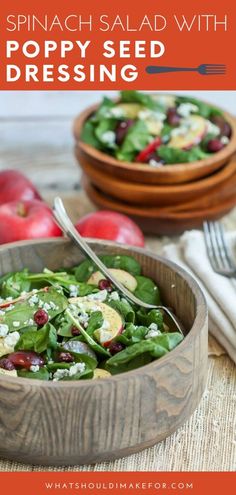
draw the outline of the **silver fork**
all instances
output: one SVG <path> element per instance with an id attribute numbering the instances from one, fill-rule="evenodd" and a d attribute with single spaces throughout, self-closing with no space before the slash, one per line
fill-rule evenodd
<path id="1" fill-rule="evenodd" d="M 203 226 L 204 236 L 208 255 L 211 265 L 214 271 L 219 274 L 229 278 L 236 278 L 236 265 L 229 250 L 228 243 L 226 239 L 224 229 L 221 223 L 217 221 L 213 222 L 204 221 Z"/>
<path id="2" fill-rule="evenodd" d="M 223 64 L 202 64 L 197 67 L 194 68 L 190 67 L 179 67 L 157 66 L 150 66 L 146 67 L 146 72 L 149 74 L 167 73 L 170 72 L 197 72 L 202 75 L 224 75 L 226 72 L 226 66 Z"/>
<path id="3" fill-rule="evenodd" d="M 53 209 L 55 219 L 62 230 L 79 248 L 85 255 L 88 259 L 92 260 L 105 277 L 107 279 L 130 301 L 135 304 L 141 307 L 148 309 L 159 309 L 166 313 L 172 321 L 176 327 L 179 332 L 184 336 L 184 330 L 182 324 L 170 309 L 164 306 L 147 304 L 135 296 L 114 277 L 86 242 L 84 238 L 83 239 L 75 228 L 66 211 L 63 203 L 60 197 L 56 197 L 54 200 L 54 204 Z"/>

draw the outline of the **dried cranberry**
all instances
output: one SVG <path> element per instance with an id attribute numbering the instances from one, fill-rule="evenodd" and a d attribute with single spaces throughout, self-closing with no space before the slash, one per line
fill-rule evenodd
<path id="1" fill-rule="evenodd" d="M 0 360 L 0 368 L 4 369 L 8 371 L 11 371 L 15 369 L 15 368 L 12 362 L 7 358 L 4 358 Z"/>
<path id="2" fill-rule="evenodd" d="M 75 326 L 72 326 L 71 328 L 71 332 L 72 336 L 79 336 L 81 332 L 80 333 L 80 329 Z"/>
<path id="3" fill-rule="evenodd" d="M 58 361 L 61 362 L 65 362 L 69 363 L 74 361 L 74 359 L 72 355 L 68 352 L 62 352 L 60 353 L 59 353 L 58 357 Z"/>
<path id="4" fill-rule="evenodd" d="M 48 314 L 45 310 L 41 309 L 38 309 L 34 315 L 34 320 L 37 325 L 37 326 L 41 326 L 45 325 L 48 321 L 49 317 L 48 318 Z"/>
<path id="5" fill-rule="evenodd" d="M 8 358 L 13 365 L 17 368 L 21 368 L 30 369 L 31 366 L 34 365 L 42 367 L 44 364 L 44 359 L 38 354 L 34 352 L 30 351 L 16 351 L 18 352 L 11 353 L 8 357 Z"/>
<path id="6" fill-rule="evenodd" d="M 181 117 L 178 115 L 177 110 L 175 107 L 171 107 L 173 108 L 169 108 L 167 112 L 167 120 L 168 124 L 172 126 L 176 126 L 179 125 L 180 121 L 181 121 Z"/>
<path id="7" fill-rule="evenodd" d="M 129 129 L 133 124 L 134 123 L 133 120 L 129 119 L 128 120 L 120 121 L 117 126 L 115 131 L 116 137 L 116 143 L 117 145 L 121 145 Z"/>
<path id="8" fill-rule="evenodd" d="M 112 287 L 111 282 L 105 279 L 101 279 L 103 280 L 100 280 L 98 286 L 100 290 L 108 290 L 106 291 L 110 292 L 112 291 Z"/>
<path id="9" fill-rule="evenodd" d="M 109 350 L 111 355 L 114 355 L 122 351 L 124 347 L 120 342 L 111 342 L 110 347 L 109 345 Z"/>
<path id="10" fill-rule="evenodd" d="M 212 123 L 217 126 L 220 130 L 220 134 L 221 136 L 225 136 L 229 138 L 231 137 L 232 130 L 230 125 L 224 118 L 224 117 L 216 115 L 211 118 Z"/>
<path id="11" fill-rule="evenodd" d="M 212 139 L 214 140 L 210 140 L 207 145 L 207 151 L 211 153 L 213 153 L 218 152 L 223 149 L 225 145 L 220 141 L 222 140 L 216 139 Z"/>

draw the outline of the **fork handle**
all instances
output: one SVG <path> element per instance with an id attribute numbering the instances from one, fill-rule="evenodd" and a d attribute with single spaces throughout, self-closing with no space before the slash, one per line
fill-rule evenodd
<path id="1" fill-rule="evenodd" d="M 187 68 L 181 67 L 155 66 L 147 66 L 146 68 L 146 72 L 149 74 L 167 73 L 170 72 L 196 72 L 199 70 L 196 68 Z"/>

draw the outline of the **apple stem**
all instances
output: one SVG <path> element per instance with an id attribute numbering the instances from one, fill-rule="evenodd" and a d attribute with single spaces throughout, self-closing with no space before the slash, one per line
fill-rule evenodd
<path id="1" fill-rule="evenodd" d="M 17 207 L 17 214 L 22 217 L 26 217 L 27 215 L 26 209 L 24 204 L 23 203 L 19 203 Z"/>

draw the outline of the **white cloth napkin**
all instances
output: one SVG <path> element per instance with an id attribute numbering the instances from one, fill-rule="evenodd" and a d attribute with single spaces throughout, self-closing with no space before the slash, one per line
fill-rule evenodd
<path id="1" fill-rule="evenodd" d="M 207 254 L 203 234 L 201 231 L 194 230 L 185 232 L 180 239 L 179 244 L 168 244 L 162 248 L 162 255 L 172 261 L 178 264 L 191 274 L 199 284 L 206 298 L 209 311 L 209 330 L 211 333 L 225 349 L 233 361 L 236 363 L 236 279 L 229 279 L 215 273 L 211 267 Z M 232 246 L 236 241 L 236 233 L 229 235 L 229 240 Z"/>

